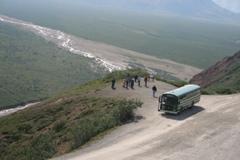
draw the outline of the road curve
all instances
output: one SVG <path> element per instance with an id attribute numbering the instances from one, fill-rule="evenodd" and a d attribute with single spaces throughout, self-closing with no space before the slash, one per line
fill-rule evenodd
<path id="1" fill-rule="evenodd" d="M 162 113 L 157 111 L 158 98 L 153 98 L 151 94 L 151 86 L 156 85 L 158 89 L 158 96 L 164 92 L 174 89 L 175 87 L 162 82 L 154 81 L 156 82 L 149 82 L 147 87 L 140 87 L 136 86 L 134 90 L 131 89 L 127 90 L 122 87 L 120 82 L 116 86 L 116 90 L 111 90 L 110 87 L 103 90 L 99 91 L 98 95 L 103 95 L 109 97 L 113 97 L 138 98 L 144 102 L 144 106 L 136 111 L 136 120 L 120 127 L 102 139 L 76 152 L 55 158 L 54 160 L 126 160 L 178 160 L 182 159 L 187 160 L 192 160 L 213 159 L 224 160 L 228 159 L 235 160 L 239 160 L 240 154 L 240 94 L 228 95 L 203 95 L 199 103 L 196 104 L 193 109 L 189 109 L 183 112 L 179 115 L 171 115 Z"/>

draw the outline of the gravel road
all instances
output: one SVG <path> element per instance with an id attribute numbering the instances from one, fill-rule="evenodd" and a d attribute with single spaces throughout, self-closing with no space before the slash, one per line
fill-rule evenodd
<path id="1" fill-rule="evenodd" d="M 201 160 L 205 159 L 210 160 L 224 160 L 228 159 L 235 160 L 239 160 L 240 154 L 240 94 L 230 95 L 213 95 L 209 96 L 203 95 L 199 103 L 198 103 L 191 109 L 186 110 L 178 115 L 165 114 L 157 111 L 158 99 L 153 97 L 151 89 L 154 84 L 158 87 L 157 96 L 165 92 L 176 88 L 171 85 L 161 82 L 156 81 L 154 82 L 149 82 L 147 87 L 143 86 L 141 87 L 135 86 L 135 90 L 122 88 L 121 83 L 118 83 L 115 90 L 110 89 L 110 87 L 100 91 L 97 93 L 99 96 L 103 95 L 109 97 L 137 98 L 144 102 L 143 106 L 136 111 L 136 117 L 135 121 L 122 126 L 100 140 L 76 152 L 56 158 L 54 160 L 141 160 Z"/>

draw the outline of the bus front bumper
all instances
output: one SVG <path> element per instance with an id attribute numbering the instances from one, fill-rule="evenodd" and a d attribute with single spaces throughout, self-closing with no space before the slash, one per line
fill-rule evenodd
<path id="1" fill-rule="evenodd" d="M 178 114 L 179 112 L 172 111 L 166 110 L 159 110 L 157 111 L 168 113 L 174 114 Z"/>

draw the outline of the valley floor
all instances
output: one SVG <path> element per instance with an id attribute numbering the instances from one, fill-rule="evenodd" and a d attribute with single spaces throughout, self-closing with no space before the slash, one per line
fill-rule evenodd
<path id="1" fill-rule="evenodd" d="M 229 159 L 234 160 L 238 160 L 240 156 L 240 138 L 239 134 L 240 130 L 240 94 L 228 95 L 203 95 L 199 103 L 198 103 L 191 109 L 186 110 L 178 115 L 173 115 L 161 113 L 157 111 L 158 99 L 153 97 L 151 88 L 155 84 L 158 90 L 156 95 L 159 96 L 164 92 L 165 92 L 176 88 L 171 85 L 162 82 L 156 81 L 154 82 L 149 82 L 147 88 L 143 85 L 139 87 L 135 85 L 134 89 L 128 89 L 123 88 L 121 83 L 116 83 L 116 89 L 112 90 L 110 87 L 96 92 L 96 96 L 118 97 L 135 99 L 139 99 L 144 102 L 143 106 L 136 111 L 136 120 L 120 127 L 104 138 L 76 152 L 52 159 L 55 160 L 96 160 L 96 159 L 111 160 L 177 160 L 182 159 L 187 160 L 216 159 L 221 160 Z"/>
<path id="2" fill-rule="evenodd" d="M 43 37 L 48 41 L 50 41 L 54 43 L 60 47 L 74 54 L 78 54 L 86 57 L 95 59 L 97 65 L 103 66 L 109 71 L 118 70 L 122 70 L 128 68 L 132 66 L 139 67 L 143 67 L 147 69 L 150 73 L 154 74 L 158 71 L 164 72 L 163 75 L 167 74 L 185 81 L 189 81 L 193 76 L 202 71 L 203 70 L 188 65 L 177 63 L 173 61 L 165 59 L 161 59 L 156 57 L 124 49 L 112 46 L 105 44 L 92 41 L 70 35 L 60 31 L 32 24 L 32 23 L 19 20 L 9 17 L 0 14 L 0 21 L 14 24 L 19 26 L 29 31 L 33 32 L 37 35 Z M 99 66 L 93 66 L 94 68 Z"/>

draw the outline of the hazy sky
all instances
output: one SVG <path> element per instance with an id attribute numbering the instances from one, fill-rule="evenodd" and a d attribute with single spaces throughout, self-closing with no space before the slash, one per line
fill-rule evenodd
<path id="1" fill-rule="evenodd" d="M 230 10 L 237 13 L 240 13 L 240 0 L 213 0 L 214 2 L 218 4 L 222 7 Z"/>

